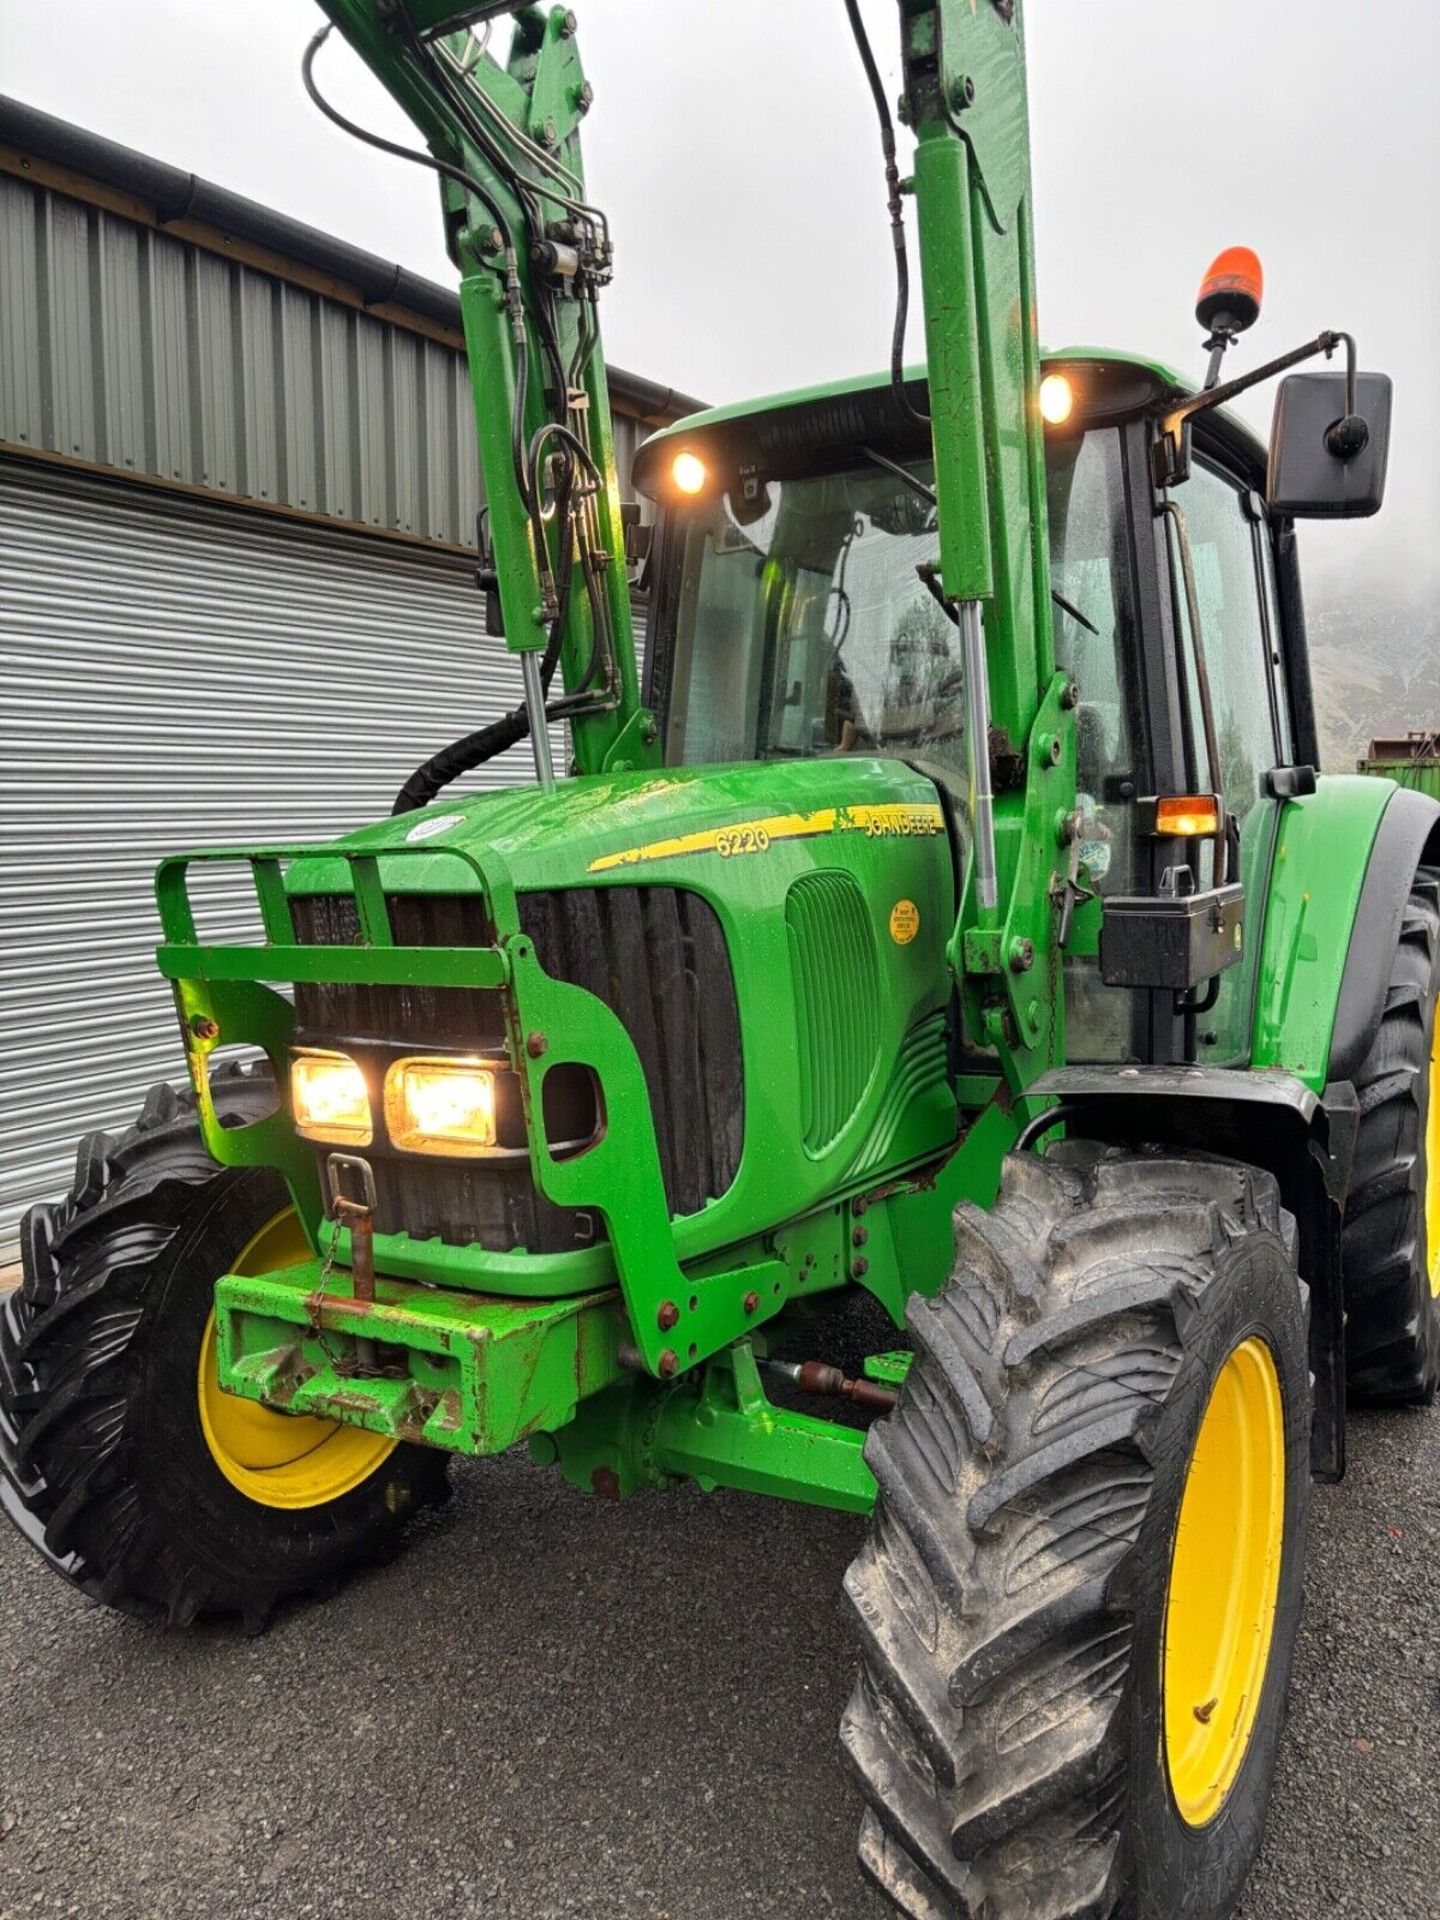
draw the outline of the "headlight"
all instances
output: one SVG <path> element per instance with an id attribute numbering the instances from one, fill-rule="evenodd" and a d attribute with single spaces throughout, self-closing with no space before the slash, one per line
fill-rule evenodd
<path id="1" fill-rule="evenodd" d="M 374 1135 L 368 1086 L 360 1066 L 345 1054 L 307 1049 L 292 1052 L 290 1062 L 291 1105 L 297 1132 L 303 1137 L 323 1142 L 359 1146 L 370 1144 Z"/>
<path id="2" fill-rule="evenodd" d="M 404 1151 L 453 1156 L 478 1155 L 493 1147 L 496 1141 L 494 1073 L 477 1060 L 456 1057 L 414 1058 L 396 1061 L 387 1071 L 384 1093 L 386 1123 L 392 1145 Z"/>
<path id="3" fill-rule="evenodd" d="M 687 450 L 679 452 L 675 457 L 672 466 L 672 478 L 675 486 L 682 493 L 688 496 L 698 495 L 705 487 L 708 475 L 704 462 L 694 453 Z"/>
<path id="4" fill-rule="evenodd" d="M 1042 379 L 1039 391 L 1039 406 L 1044 421 L 1051 425 L 1061 425 L 1069 419 L 1074 406 L 1074 395 L 1071 383 L 1065 375 L 1053 372 Z"/>

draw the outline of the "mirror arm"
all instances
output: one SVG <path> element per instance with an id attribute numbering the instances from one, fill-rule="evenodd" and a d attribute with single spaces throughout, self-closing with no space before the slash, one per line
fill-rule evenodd
<path id="1" fill-rule="evenodd" d="M 1356 412 L 1356 346 L 1350 333 L 1327 330 L 1308 342 L 1251 371 L 1219 385 L 1208 386 L 1168 409 L 1160 416 L 1158 436 L 1154 451 L 1154 479 L 1158 488 L 1178 484 L 1188 476 L 1188 424 L 1196 415 L 1221 405 L 1250 388 L 1320 353 L 1329 358 L 1342 343 L 1346 350 L 1346 410 L 1344 418 L 1334 424 L 1326 441 L 1332 453 L 1345 460 L 1362 450 L 1368 439 L 1368 430 Z"/>

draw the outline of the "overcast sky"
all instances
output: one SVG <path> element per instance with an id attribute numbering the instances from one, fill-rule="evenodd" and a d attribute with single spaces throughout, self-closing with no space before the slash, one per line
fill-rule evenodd
<path id="1" fill-rule="evenodd" d="M 1142 350 L 1197 372 L 1202 364 L 1192 302 L 1199 273 L 1224 244 L 1254 245 L 1266 267 L 1266 312 L 1234 360 L 1254 365 L 1328 326 L 1355 332 L 1363 364 L 1395 376 L 1396 418 L 1387 503 L 1377 521 L 1306 531 L 1312 578 L 1320 585 L 1339 568 L 1376 589 L 1440 591 L 1440 0 L 1204 0 L 1027 0 L 1042 340 L 1052 346 L 1082 342 Z M 714 402 L 878 367 L 887 355 L 893 293 L 875 117 L 838 0 L 577 0 L 582 52 L 598 99 L 584 131 L 590 188 L 611 213 L 619 263 L 602 312 L 608 357 Z M 73 0 L 43 8 L 0 0 L 0 88 L 448 282 L 432 183 L 423 173 L 357 146 L 314 113 L 298 83 L 299 56 L 320 15 L 301 0 Z M 321 57 L 320 80 L 337 103 L 375 129 L 405 139 L 403 118 L 345 48 L 334 40 Z M 874 46 L 898 93 L 894 0 L 864 0 Z M 1267 391 L 1250 409 L 1263 430 L 1272 400 Z"/>

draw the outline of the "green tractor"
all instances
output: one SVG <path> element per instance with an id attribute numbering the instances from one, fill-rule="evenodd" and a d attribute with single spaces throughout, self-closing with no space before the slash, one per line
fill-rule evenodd
<path id="1" fill-rule="evenodd" d="M 862 1658 L 840 1745 L 863 1795 L 862 1867 L 911 1920 L 1227 1914 L 1258 1849 L 1299 1617 L 1310 1482 L 1341 1474 L 1346 1401 L 1428 1401 L 1440 1370 L 1440 805 L 1383 779 L 1319 777 L 1294 522 L 1379 507 L 1390 390 L 1334 332 L 1228 382 L 1221 359 L 1259 310 L 1258 262 L 1224 255 L 1203 285 L 1204 385 L 1118 352 L 1038 352 L 1024 71 L 1016 0 L 903 0 L 900 22 L 914 177 L 901 181 L 886 99 L 854 5 L 846 4 L 880 115 L 898 274 L 896 345 L 887 374 L 699 415 L 653 437 L 635 471 L 657 513 L 644 530 L 619 505 L 596 310 L 613 261 L 604 216 L 586 200 L 576 128 L 590 101 L 569 12 L 519 9 L 503 60 L 486 46 L 495 7 L 440 0 L 324 0 L 325 11 L 420 127 L 459 271 L 489 516 L 480 580 L 525 676 L 526 703 L 418 769 L 388 819 L 331 844 L 183 853 L 159 870 L 160 968 L 173 981 L 193 1091 L 156 1088 L 129 1132 L 85 1139 L 69 1196 L 27 1217 L 24 1283 L 0 1318 L 0 1450 L 9 1515 L 54 1568 L 95 1600 L 162 1623 L 230 1613 L 248 1625 L 392 1551 L 457 1454 L 488 1456 L 522 1443 L 576 1487 L 610 1499 L 691 1479 L 870 1516 L 847 1586 Z M 219 861 L 247 872 L 259 918 L 252 944 L 207 940 L 190 880 Z M 862 1291 L 897 1331 L 846 1369 L 825 1310 Z M 918 220 L 928 372 L 903 368 L 906 195 Z M 535 783 L 441 800 L 450 780 L 528 736 Z M 1268 451 L 1223 402 L 1283 371 Z M 637 663 L 628 572 L 648 534 L 648 639 Z M 1286 371 L 1343 350 L 1345 372 Z"/>

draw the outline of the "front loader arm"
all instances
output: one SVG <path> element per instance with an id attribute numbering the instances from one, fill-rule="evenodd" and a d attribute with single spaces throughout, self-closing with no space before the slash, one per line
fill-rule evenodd
<path id="1" fill-rule="evenodd" d="M 651 760 L 653 732 L 641 718 L 608 390 L 597 315 L 598 295 L 611 273 L 610 241 L 603 217 L 585 201 L 578 128 L 590 100 L 568 12 L 517 9 L 511 47 L 503 67 L 468 24 L 505 9 L 409 0 L 318 0 L 323 10 L 415 124 L 438 166 L 449 249 L 461 273 L 460 295 L 496 581 L 507 647 L 534 660 L 550 648 L 563 681 L 550 703 L 569 720 L 580 771 Z"/>
<path id="2" fill-rule="evenodd" d="M 1025 65 L 1020 0 L 899 0 L 906 88 L 901 112 L 916 134 L 914 189 L 918 220 L 940 541 L 940 589 L 965 635 L 973 847 L 971 870 L 950 952 L 952 968 L 964 991 L 971 1031 L 996 1046 L 1014 1091 L 1064 1056 L 1057 925 L 1066 872 L 1066 834 L 1074 832 L 1074 690 L 1054 671 L 1043 433 L 1038 407 L 1039 370 Z"/>

